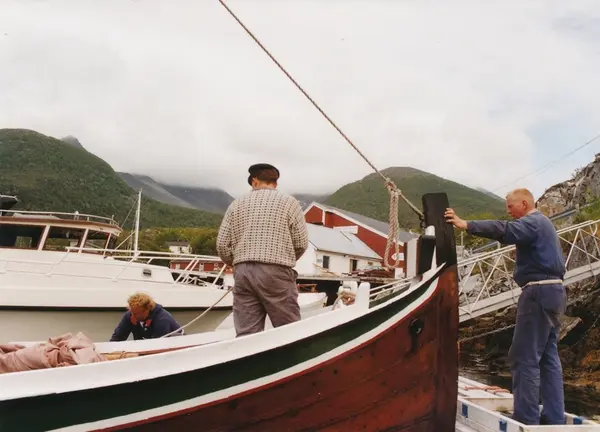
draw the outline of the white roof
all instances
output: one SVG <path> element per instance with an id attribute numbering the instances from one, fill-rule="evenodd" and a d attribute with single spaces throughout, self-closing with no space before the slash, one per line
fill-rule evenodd
<path id="1" fill-rule="evenodd" d="M 312 202 L 304 211 L 305 215 L 311 207 L 315 206 L 324 211 L 330 211 L 338 214 L 348 220 L 361 225 L 366 228 L 377 233 L 386 239 L 389 231 L 389 225 L 388 223 L 371 218 L 352 212 L 316 202 Z M 417 234 L 400 229 L 398 233 L 398 240 L 403 243 L 408 242 L 419 236 Z"/>
<path id="2" fill-rule="evenodd" d="M 381 260 L 380 256 L 363 242 L 354 234 L 318 225 L 307 223 L 309 242 L 318 250 L 333 252 L 358 257 L 369 258 Z"/>

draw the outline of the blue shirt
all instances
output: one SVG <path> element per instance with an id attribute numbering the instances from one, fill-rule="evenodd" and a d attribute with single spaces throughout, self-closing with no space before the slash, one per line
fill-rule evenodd
<path id="1" fill-rule="evenodd" d="M 514 272 L 514 280 L 521 287 L 530 282 L 551 279 L 563 279 L 565 272 L 565 262 L 556 230 L 549 219 L 538 210 L 526 216 L 512 221 L 488 220 L 468 221 L 467 232 L 473 235 L 493 239 L 505 244 L 516 244 L 516 262 Z"/>
<path id="2" fill-rule="evenodd" d="M 144 323 L 139 323 L 131 317 L 131 312 L 127 311 L 123 316 L 120 322 L 111 336 L 110 341 L 125 341 L 132 333 L 134 340 L 158 338 L 174 331 L 181 327 L 168 311 L 167 311 L 159 304 L 157 304 Z M 183 335 L 183 330 L 180 332 L 174 333 L 173 336 Z"/>

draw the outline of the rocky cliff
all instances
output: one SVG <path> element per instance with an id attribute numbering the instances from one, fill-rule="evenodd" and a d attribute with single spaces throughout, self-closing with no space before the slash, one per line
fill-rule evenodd
<path id="1" fill-rule="evenodd" d="M 537 202 L 537 208 L 549 217 L 567 210 L 578 208 L 600 197 L 600 154 L 597 154 L 593 162 L 581 169 L 576 170 L 572 178 L 547 189 Z"/>

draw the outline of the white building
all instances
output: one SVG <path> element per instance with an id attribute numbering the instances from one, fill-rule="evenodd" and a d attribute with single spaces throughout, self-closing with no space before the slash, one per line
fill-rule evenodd
<path id="1" fill-rule="evenodd" d="M 191 252 L 191 246 L 190 242 L 184 241 L 175 241 L 171 242 L 165 242 L 168 247 L 170 252 L 178 254 L 190 254 Z"/>
<path id="2" fill-rule="evenodd" d="M 352 232 L 343 228 L 330 228 L 309 223 L 307 225 L 309 241 L 309 245 L 305 253 L 297 262 L 295 269 L 300 275 L 315 275 L 331 273 L 340 274 L 347 273 L 368 267 L 382 264 L 383 258 L 371 249 Z"/>

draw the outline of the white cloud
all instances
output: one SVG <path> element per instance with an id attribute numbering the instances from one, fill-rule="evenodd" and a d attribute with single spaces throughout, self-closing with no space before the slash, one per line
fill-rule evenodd
<path id="1" fill-rule="evenodd" d="M 0 127 L 25 127 L 55 136 L 76 135 L 87 149 L 107 160 L 117 170 L 145 173 L 165 181 L 222 187 L 234 195 L 246 189 L 247 166 L 264 161 L 276 164 L 282 171 L 281 187 L 289 191 L 326 192 L 370 173 L 370 169 L 215 0 L 166 2 L 158 0 L 53 1 L 3 2 L 0 30 Z M 538 125 L 577 115 L 572 130 L 591 127 L 600 120 L 598 67 L 600 40 L 592 31 L 600 14 L 598 2 L 563 4 L 559 10 L 546 1 L 480 3 L 473 1 L 450 2 L 271 0 L 231 0 L 227 3 L 318 103 L 378 167 L 413 166 L 464 183 L 494 189 L 541 166 L 541 142 L 535 142 L 529 131 Z M 539 193 L 548 185 L 531 176 L 525 183 Z M 580 143 L 565 143 L 564 153 Z"/>

